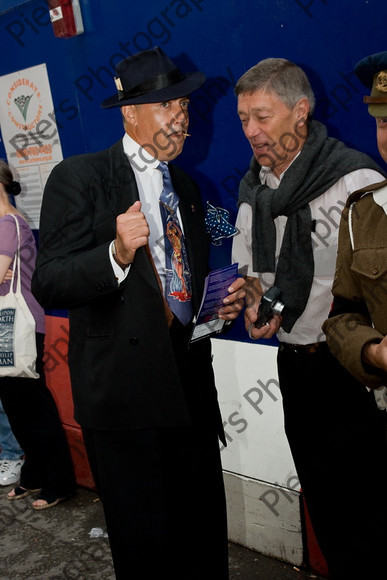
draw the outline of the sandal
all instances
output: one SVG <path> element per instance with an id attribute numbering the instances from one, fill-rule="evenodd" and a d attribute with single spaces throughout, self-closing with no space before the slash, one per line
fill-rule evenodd
<path id="1" fill-rule="evenodd" d="M 35 510 L 42 510 L 47 509 L 53 507 L 62 501 L 66 500 L 71 496 L 59 497 L 53 493 L 47 492 L 43 492 L 38 495 L 35 500 L 32 504 L 32 508 Z M 46 503 L 39 505 L 33 505 L 38 501 L 43 501 Z"/>
<path id="2" fill-rule="evenodd" d="M 21 499 L 25 497 L 26 497 L 32 493 L 40 492 L 42 488 L 36 489 L 27 489 L 20 486 L 17 486 L 7 494 L 7 499 L 12 501 Z"/>

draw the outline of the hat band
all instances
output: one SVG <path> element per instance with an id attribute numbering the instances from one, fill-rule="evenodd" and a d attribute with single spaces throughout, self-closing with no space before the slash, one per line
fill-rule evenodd
<path id="1" fill-rule="evenodd" d="M 373 104 L 386 104 L 387 102 L 387 95 L 384 97 L 377 97 L 365 96 L 363 97 L 363 101 L 364 103 Z"/>
<path id="2" fill-rule="evenodd" d="M 129 99 L 134 98 L 169 87 L 186 79 L 186 77 L 177 67 L 169 72 L 161 74 L 149 80 L 139 84 L 129 91 L 119 90 L 118 95 L 119 100 Z"/>

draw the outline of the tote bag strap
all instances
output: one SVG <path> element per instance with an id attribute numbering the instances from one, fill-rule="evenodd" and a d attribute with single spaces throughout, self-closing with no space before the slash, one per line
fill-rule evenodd
<path id="1" fill-rule="evenodd" d="M 10 292 L 15 293 L 14 287 L 14 283 L 15 271 L 17 267 L 16 293 L 19 294 L 21 293 L 21 287 L 20 264 L 20 229 L 18 220 L 14 213 L 9 215 L 12 215 L 15 221 L 17 233 L 18 241 L 18 247 L 17 251 L 15 255 L 14 267 L 12 272 L 12 276 L 10 288 Z"/>

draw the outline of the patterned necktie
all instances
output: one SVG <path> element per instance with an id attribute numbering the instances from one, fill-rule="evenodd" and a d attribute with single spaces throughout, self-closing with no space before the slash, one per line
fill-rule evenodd
<path id="1" fill-rule="evenodd" d="M 168 165 L 164 162 L 160 162 L 157 168 L 162 172 L 163 178 L 163 188 L 160 198 L 160 209 L 164 230 L 165 261 L 166 271 L 165 294 L 168 304 L 172 311 L 184 326 L 192 320 L 192 301 L 191 278 L 185 245 L 184 238 L 177 214 L 179 199 L 173 188 L 169 172 Z"/>

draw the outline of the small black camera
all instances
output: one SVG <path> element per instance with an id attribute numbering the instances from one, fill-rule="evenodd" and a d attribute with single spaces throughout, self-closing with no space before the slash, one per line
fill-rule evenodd
<path id="1" fill-rule="evenodd" d="M 276 314 L 281 314 L 285 306 L 286 305 L 279 300 L 281 293 L 281 289 L 275 286 L 273 286 L 263 295 L 259 306 L 258 313 L 258 317 L 255 326 L 260 329 L 263 326 Z"/>

